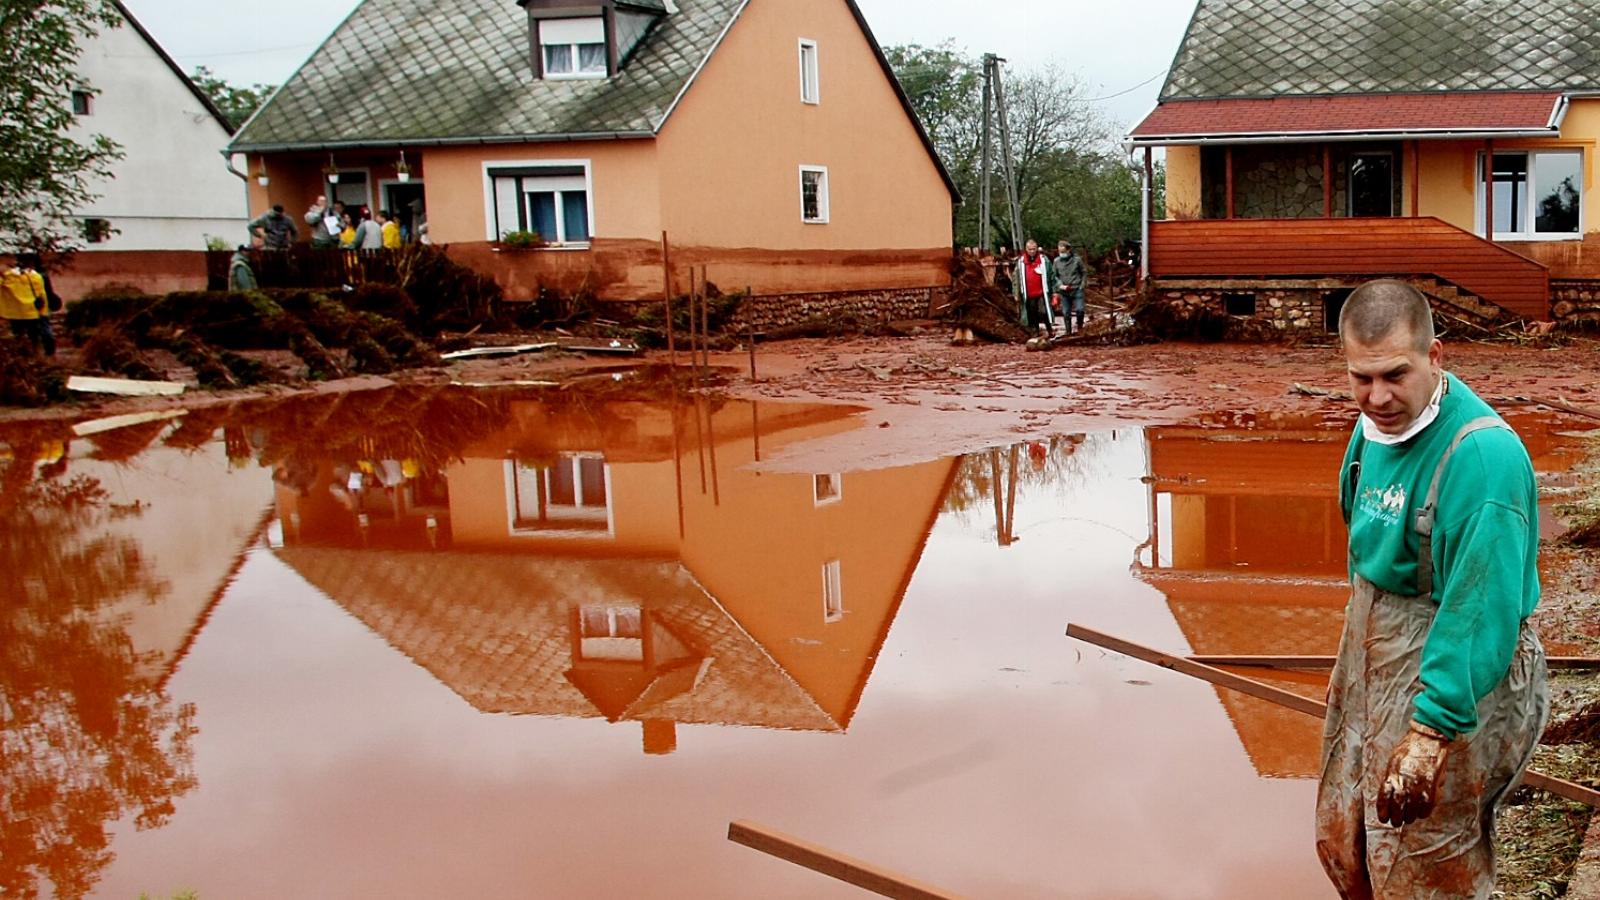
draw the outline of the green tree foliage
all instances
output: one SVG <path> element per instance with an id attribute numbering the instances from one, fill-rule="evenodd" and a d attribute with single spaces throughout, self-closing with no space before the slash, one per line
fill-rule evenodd
<path id="1" fill-rule="evenodd" d="M 205 66 L 197 66 L 190 77 L 194 83 L 222 112 L 231 129 L 238 129 L 265 101 L 275 89 L 273 85 L 257 83 L 248 87 L 235 86 L 223 80 Z"/>
<path id="2" fill-rule="evenodd" d="M 1088 103 L 1081 81 L 1053 66 L 1017 74 L 1007 67 L 1002 74 L 1014 165 L 1025 233 L 1049 247 L 1062 238 L 1097 254 L 1139 236 L 1140 175 L 1117 145 L 1117 128 Z M 983 61 L 946 42 L 932 48 L 911 44 L 885 48 L 885 55 L 966 202 L 957 212 L 956 239 L 962 246 L 975 246 L 978 239 L 978 199 L 980 190 L 983 104 Z M 1011 235 L 998 131 L 992 137 L 992 225 L 996 243 L 1014 247 L 1021 242 Z"/>
<path id="3" fill-rule="evenodd" d="M 0 244 L 48 251 L 69 249 L 77 243 L 80 230 L 72 214 L 94 200 L 93 179 L 110 177 L 110 165 L 122 155 L 116 144 L 102 135 L 90 134 L 77 127 L 72 105 L 73 91 L 95 92 L 76 72 L 83 43 L 103 29 L 119 27 L 122 19 L 107 0 L 8 0 L 0 5 Z"/>

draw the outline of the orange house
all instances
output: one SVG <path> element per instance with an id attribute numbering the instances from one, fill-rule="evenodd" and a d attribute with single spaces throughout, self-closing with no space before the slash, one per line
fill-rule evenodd
<path id="1" fill-rule="evenodd" d="M 601 299 L 659 299 L 668 270 L 675 292 L 686 289 L 690 267 L 706 266 L 710 280 L 727 290 L 750 288 L 758 295 L 847 295 L 889 291 L 896 310 L 923 313 L 932 290 L 948 284 L 955 189 L 853 0 L 440 0 L 418 18 L 411 7 L 364 2 L 239 132 L 231 148 L 250 156 L 252 216 L 278 204 L 301 217 L 316 195 L 392 211 L 415 233 L 425 219 L 428 237 L 461 261 L 495 275 L 511 299 L 530 298 L 541 288 L 593 290 Z M 502 241 L 511 235 L 537 242 L 537 249 L 512 249 Z"/>
<path id="2" fill-rule="evenodd" d="M 535 400 L 513 402 L 505 428 L 469 446 L 444 470 L 386 478 L 382 463 L 348 484 L 325 470 L 304 492 L 279 484 L 278 507 L 286 544 L 276 551 L 288 564 L 476 708 L 491 712 L 586 717 L 641 723 L 646 752 L 674 750 L 677 723 L 738 725 L 831 732 L 847 729 L 957 466 L 954 459 L 863 472 L 789 473 L 758 471 L 754 465 L 784 447 L 862 427 L 854 409 L 839 406 L 701 401 L 676 405 L 628 400 L 560 407 Z"/>

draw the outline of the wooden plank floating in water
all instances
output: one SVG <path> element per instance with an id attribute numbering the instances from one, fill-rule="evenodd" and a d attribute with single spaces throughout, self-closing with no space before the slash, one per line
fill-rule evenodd
<path id="1" fill-rule="evenodd" d="M 1168 654 L 1077 625 L 1068 625 L 1067 636 L 1224 687 L 1320 718 L 1325 718 L 1327 706 L 1324 702 L 1315 700 L 1201 663 Z M 1600 791 L 1569 781 L 1546 775 L 1530 768 L 1524 772 L 1522 783 L 1600 809 Z"/>
<path id="2" fill-rule="evenodd" d="M 744 821 L 730 822 L 728 833 L 729 840 L 883 896 L 903 900 L 956 900 L 957 895 L 779 832 Z"/>
<path id="3" fill-rule="evenodd" d="M 613 340 L 601 342 L 590 342 L 568 341 L 561 342 L 560 346 L 562 350 L 582 352 L 624 355 L 636 355 L 641 349 L 634 341 Z"/>
<path id="4" fill-rule="evenodd" d="M 176 395 L 184 392 L 185 384 L 177 382 L 139 380 L 105 377 L 98 377 L 74 375 L 69 378 L 66 387 L 73 391 L 134 396 Z"/>
<path id="5" fill-rule="evenodd" d="M 558 342 L 548 342 L 514 345 L 479 347 L 440 354 L 440 359 L 449 361 L 454 360 L 474 358 L 488 358 L 538 352 L 558 347 Z"/>
<path id="6" fill-rule="evenodd" d="M 154 421 L 175 419 L 185 415 L 188 410 L 176 409 L 126 414 L 77 422 L 72 427 L 73 435 L 81 437 Z"/>
<path id="7" fill-rule="evenodd" d="M 1185 658 L 1190 661 L 1211 666 L 1257 667 L 1279 669 L 1294 669 L 1310 671 L 1330 671 L 1336 658 L 1332 656 L 1219 655 L 1192 655 Z M 1547 658 L 1547 666 L 1552 669 L 1600 669 L 1600 657 L 1576 657 L 1556 656 Z"/>

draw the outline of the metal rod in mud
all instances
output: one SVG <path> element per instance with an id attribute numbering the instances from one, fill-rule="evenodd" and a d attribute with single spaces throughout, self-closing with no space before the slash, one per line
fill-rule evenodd
<path id="1" fill-rule="evenodd" d="M 1001 493 L 1001 468 L 999 452 L 998 448 L 992 448 L 989 452 L 990 458 L 991 480 L 991 489 L 995 510 L 997 544 L 1002 547 L 1006 546 L 1003 500 Z"/>
<path id="2" fill-rule="evenodd" d="M 753 322 L 747 320 L 747 343 L 749 352 L 750 378 L 752 382 L 757 380 L 755 338 L 753 326 Z M 748 304 L 752 296 L 752 287 L 747 285 L 745 293 L 745 302 Z"/>
<path id="3" fill-rule="evenodd" d="M 691 367 L 695 375 L 695 384 L 698 388 L 698 367 L 696 351 L 697 330 L 695 326 L 696 316 L 695 308 L 696 300 L 696 274 L 695 267 L 691 265 L 688 272 L 689 276 L 687 299 L 689 318 L 689 352 Z"/>
<path id="4" fill-rule="evenodd" d="M 702 363 L 709 375 L 709 338 L 708 315 L 708 303 L 709 297 L 707 287 L 708 280 L 706 266 L 702 265 L 700 276 L 701 298 L 700 304 L 701 322 L 701 341 Z"/>
<path id="5" fill-rule="evenodd" d="M 679 430 L 679 398 L 676 369 L 674 369 L 670 377 L 671 390 L 669 414 L 672 429 L 673 455 L 678 526 L 680 539 L 686 537 L 686 523 L 682 481 L 681 444 Z"/>
<path id="6" fill-rule="evenodd" d="M 903 900 L 956 900 L 958 895 L 774 830 L 745 821 L 734 821 L 729 824 L 728 840 L 883 896 Z"/>
<path id="7" fill-rule="evenodd" d="M 1009 449 L 1009 467 L 1006 509 L 1006 535 L 1005 546 L 1014 543 L 1014 520 L 1015 506 L 1018 482 L 1019 456 L 1020 445 L 1014 444 Z"/>
<path id="8" fill-rule="evenodd" d="M 1307 656 L 1279 655 L 1189 655 L 1186 660 L 1210 666 L 1228 666 L 1310 671 L 1328 671 L 1332 669 L 1336 658 L 1332 656 L 1313 655 Z M 1600 657 L 1555 656 L 1546 658 L 1547 666 L 1552 669 L 1600 669 Z"/>
<path id="9" fill-rule="evenodd" d="M 1212 666 L 1168 654 L 1077 625 L 1069 625 L 1065 634 L 1070 637 L 1264 700 L 1319 718 L 1325 718 L 1327 709 L 1326 703 L 1219 669 Z M 1523 773 L 1523 784 L 1600 809 L 1600 791 L 1569 781 L 1549 776 L 1530 768 Z"/>
<path id="10" fill-rule="evenodd" d="M 754 451 L 754 461 L 761 462 L 758 402 L 753 400 L 751 401 L 752 431 Z"/>
<path id="11" fill-rule="evenodd" d="M 706 402 L 706 426 L 707 430 L 713 500 L 715 506 L 720 506 L 720 497 L 719 474 L 716 452 L 716 441 L 713 416 L 714 412 L 709 402 Z"/>
<path id="12" fill-rule="evenodd" d="M 671 275 L 669 241 L 664 229 L 661 234 L 663 277 L 664 288 L 663 293 L 665 312 L 665 324 L 670 363 L 676 367 L 676 354 L 673 321 L 673 288 Z"/>

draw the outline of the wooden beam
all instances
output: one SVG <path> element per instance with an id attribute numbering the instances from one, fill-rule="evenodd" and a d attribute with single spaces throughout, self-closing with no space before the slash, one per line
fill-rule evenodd
<path id="1" fill-rule="evenodd" d="M 1211 666 L 1255 667 L 1277 669 L 1291 669 L 1311 671 L 1330 671 L 1333 667 L 1336 657 L 1316 655 L 1304 656 L 1282 655 L 1189 655 L 1186 660 Z M 1552 669 L 1600 669 L 1600 657 L 1558 657 L 1547 657 L 1547 666 Z"/>
<path id="2" fill-rule="evenodd" d="M 1483 235 L 1486 240 L 1493 241 L 1494 213 L 1493 152 L 1493 139 L 1486 139 L 1484 143 L 1484 150 L 1483 177 L 1485 230 Z"/>
<path id="3" fill-rule="evenodd" d="M 1411 162 L 1410 197 L 1411 201 L 1410 216 L 1415 217 L 1420 217 L 1420 141 L 1414 139 L 1411 143 Z"/>
<path id="4" fill-rule="evenodd" d="M 1225 151 L 1225 173 L 1226 219 L 1235 219 L 1234 157 L 1233 159 L 1233 146 L 1226 146 Z"/>
<path id="5" fill-rule="evenodd" d="M 672 285 L 670 258 L 670 248 L 667 233 L 664 229 L 661 234 L 663 277 L 664 288 L 663 292 L 666 333 L 670 364 L 676 367 L 676 351 L 673 321 Z"/>
<path id="6" fill-rule="evenodd" d="M 1331 144 L 1323 143 L 1323 194 L 1324 218 L 1333 218 L 1332 204 L 1333 200 L 1333 185 L 1334 175 L 1332 167 L 1332 161 Z"/>
<path id="7" fill-rule="evenodd" d="M 1324 702 L 1312 699 L 1207 665 L 1171 655 L 1077 625 L 1068 625 L 1067 636 L 1111 650 L 1291 709 L 1325 719 L 1327 706 Z M 1528 768 L 1524 773 L 1523 780 L 1527 785 L 1600 809 L 1600 791 L 1569 781 L 1555 778 Z"/>
<path id="8" fill-rule="evenodd" d="M 140 380 L 120 378 L 73 375 L 68 380 L 66 386 L 68 390 L 91 393 L 103 393 L 127 396 L 145 396 L 176 395 L 184 392 L 186 386 L 180 382 Z"/>
<path id="9" fill-rule="evenodd" d="M 903 900 L 954 900 L 960 896 L 785 834 L 745 821 L 734 821 L 729 824 L 728 840 L 883 896 Z"/>

